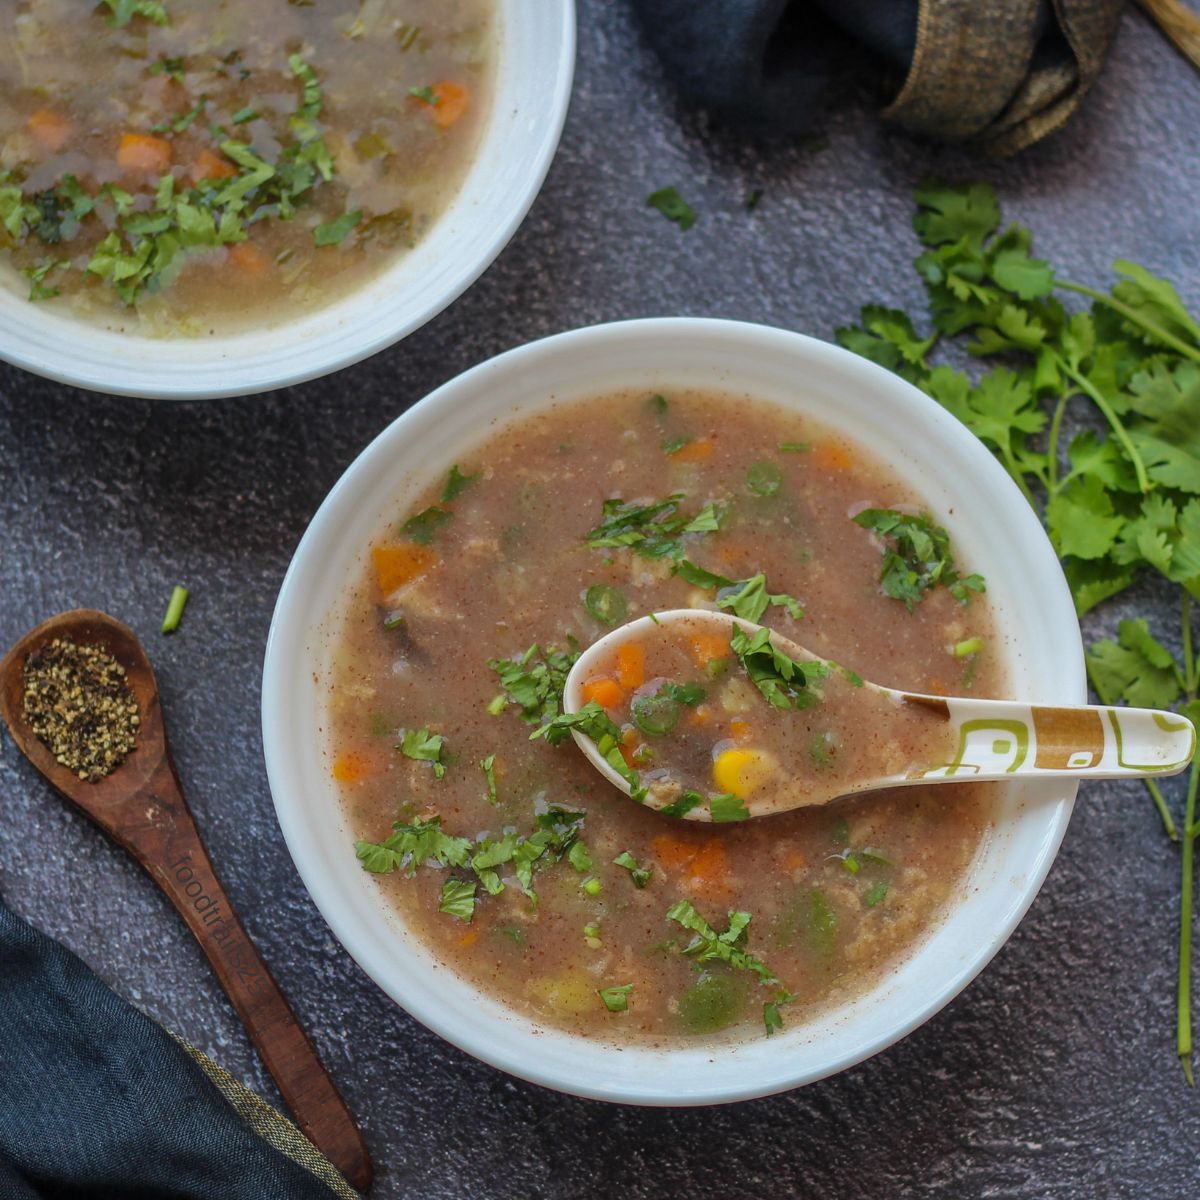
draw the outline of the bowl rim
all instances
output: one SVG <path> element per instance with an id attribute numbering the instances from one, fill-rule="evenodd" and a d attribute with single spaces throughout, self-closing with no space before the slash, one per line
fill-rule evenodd
<path id="1" fill-rule="evenodd" d="M 1082 639 L 1066 579 L 1038 518 L 1004 470 L 982 443 L 934 400 L 895 374 L 835 345 L 801 334 L 755 323 L 709 318 L 673 317 L 608 322 L 559 333 L 514 348 L 474 366 L 440 386 L 397 417 L 360 452 L 335 483 L 302 536 L 281 585 L 266 644 L 262 683 L 262 731 L 267 774 L 281 831 L 303 883 L 336 938 L 381 989 L 415 1019 L 473 1057 L 530 1082 L 586 1098 L 654 1106 L 692 1106 L 751 1099 L 790 1090 L 847 1069 L 896 1043 L 945 1007 L 979 974 L 1010 936 L 1035 899 L 1061 844 L 1074 804 L 1076 783 L 1061 780 L 1044 807 L 1034 858 L 1020 870 L 1020 893 L 981 934 L 976 949 L 935 984 L 908 1016 L 815 1069 L 793 1077 L 745 1078 L 681 1092 L 666 1077 L 636 1086 L 607 1077 L 588 1078 L 545 1067 L 537 1061 L 537 1039 L 514 1038 L 523 1048 L 519 1054 L 488 1034 L 497 1030 L 485 1013 L 467 1028 L 448 1018 L 436 1004 L 414 1003 L 409 982 L 382 958 L 367 932 L 356 927 L 334 882 L 320 871 L 317 845 L 291 798 L 301 781 L 289 774 L 286 742 L 290 735 L 276 710 L 291 684 L 288 672 L 309 622 L 295 615 L 305 609 L 300 575 L 320 553 L 319 541 L 330 536 L 358 477 L 412 438 L 487 387 L 494 374 L 521 371 L 536 380 L 538 360 L 578 354 L 592 343 L 616 352 L 623 340 L 690 337 L 707 344 L 722 338 L 744 340 L 746 353 L 763 340 L 857 376 L 869 387 L 917 408 L 960 448 L 972 471 L 1020 502 L 1010 513 L 1020 525 L 1030 568 L 1040 570 L 1050 604 L 1045 612 L 1062 628 L 1053 629 L 1060 694 L 1054 702 L 1082 702 L 1086 697 Z M 576 1035 L 562 1035 L 599 1053 L 631 1049 Z M 697 1054 L 694 1048 L 664 1051 L 663 1058 Z M 393 490 L 401 489 L 404 472 L 395 472 Z M 840 1011 L 852 1016 L 853 1001 Z"/>
<path id="2" fill-rule="evenodd" d="M 364 314 L 379 311 L 378 296 L 413 257 L 410 253 L 332 302 L 308 313 L 229 336 L 160 339 L 102 328 L 71 314 L 45 309 L 0 293 L 0 315 L 5 306 L 23 315 L 15 327 L 0 319 L 0 360 L 52 381 L 92 391 L 135 398 L 186 401 L 256 395 L 307 382 L 356 364 L 400 341 L 439 315 L 478 280 L 507 246 L 537 198 L 557 152 L 572 95 L 578 29 L 574 0 L 544 0 L 529 28 L 540 20 L 555 36 L 548 101 L 539 96 L 539 118 L 528 140 L 531 151 L 523 182 L 508 189 L 500 206 L 485 205 L 473 192 L 481 149 L 491 141 L 505 141 L 509 121 L 518 115 L 513 96 L 495 95 L 474 156 L 455 195 L 433 225 L 435 231 L 454 212 L 478 209 L 483 214 L 475 219 L 490 231 L 479 238 L 475 257 L 465 258 L 443 279 L 441 288 L 413 289 L 425 300 L 395 324 L 337 334 L 360 323 Z M 502 57 L 509 37 L 505 26 L 521 9 L 520 0 L 499 0 L 497 39 Z M 182 365 L 171 363 L 171 347 L 188 357 Z M 538 85 L 531 75 L 525 77 L 531 96 Z M 250 349 L 251 342 L 275 350 Z"/>

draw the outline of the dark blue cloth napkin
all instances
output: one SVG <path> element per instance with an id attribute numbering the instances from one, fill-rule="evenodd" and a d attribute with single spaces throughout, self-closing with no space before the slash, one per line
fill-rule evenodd
<path id="1" fill-rule="evenodd" d="M 327 1200 L 357 1196 L 289 1122 L 215 1066 L 116 995 L 66 948 L 30 927 L 0 902 L 0 1200 L 151 1200 Z"/>

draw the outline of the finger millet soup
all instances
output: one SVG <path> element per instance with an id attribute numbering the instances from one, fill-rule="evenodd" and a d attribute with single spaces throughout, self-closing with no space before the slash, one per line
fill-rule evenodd
<path id="1" fill-rule="evenodd" d="M 852 999 L 901 962 L 960 893 L 991 820 L 994 784 L 913 785 L 751 821 L 712 786 L 713 823 L 678 819 L 639 804 L 603 779 L 574 745 L 560 704 L 564 679 L 579 651 L 624 621 L 659 610 L 715 607 L 752 593 L 760 622 L 837 665 L 844 674 L 918 692 L 1002 696 L 1003 657 L 982 580 L 954 569 L 971 557 L 887 466 L 827 427 L 749 396 L 681 390 L 664 394 L 622 393 L 547 408 L 490 431 L 468 447 L 414 503 L 400 505 L 369 547 L 334 619 L 324 736 L 347 823 L 346 851 L 377 877 L 381 897 L 444 963 L 486 992 L 539 1021 L 586 1036 L 661 1044 L 767 1035 Z M 617 661 L 591 707 L 615 728 L 611 754 L 637 780 L 664 752 L 658 733 L 632 718 L 631 703 L 652 681 L 646 663 Z M 728 664 L 728 646 L 680 661 L 673 683 L 704 689 L 677 695 L 676 723 L 694 721 L 703 706 L 730 722 L 759 686 Z M 823 726 L 819 699 L 787 709 L 813 772 L 827 768 L 873 730 Z"/>

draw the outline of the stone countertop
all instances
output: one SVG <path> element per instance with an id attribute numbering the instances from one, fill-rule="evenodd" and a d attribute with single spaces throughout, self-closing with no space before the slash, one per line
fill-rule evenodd
<path id="1" fill-rule="evenodd" d="M 180 405 L 95 397 L 0 366 L 0 647 L 57 610 L 94 605 L 125 619 L 144 638 L 158 674 L 180 773 L 213 857 L 251 932 L 361 1121 L 377 1167 L 376 1198 L 575 1200 L 580 1197 L 941 1196 L 1179 1198 L 1199 1182 L 1200 1097 L 1185 1088 L 1173 1052 L 1179 860 L 1138 784 L 1086 788 L 1054 869 L 1025 921 L 983 975 L 946 1009 L 898 1045 L 842 1075 L 783 1096 L 710 1110 L 641 1110 L 564 1097 L 506 1077 L 440 1041 L 389 1001 L 336 944 L 296 876 L 274 818 L 262 761 L 258 717 L 260 663 L 276 590 L 307 520 L 359 449 L 408 405 L 465 368 L 519 343 L 590 322 L 660 314 L 716 315 L 764 322 L 827 337 L 870 300 L 922 309 L 910 232 L 912 186 L 928 172 L 995 182 L 1007 215 L 1034 228 L 1038 250 L 1082 281 L 1106 281 L 1112 257 L 1130 257 L 1175 280 L 1192 309 L 1200 307 L 1196 196 L 1200 193 L 1200 77 L 1131 9 L 1099 86 L 1067 130 L 1009 163 L 919 144 L 878 124 L 869 89 L 848 88 L 820 140 L 762 150 L 680 108 L 623 3 L 583 0 L 576 89 L 561 148 L 542 193 L 512 243 L 465 297 L 400 345 L 332 377 L 260 398 Z M 79 953 L 111 985 L 275 1102 L 278 1097 L 192 938 L 144 873 L 37 779 L 0 737 L 0 891 L 17 911 Z M 1177 624 L 1164 595 L 1145 585 L 1085 623 L 1094 637 L 1134 610 Z M 698 223 L 685 235 L 644 205 L 647 192 L 671 182 L 695 205 Z M 172 584 L 193 588 L 181 632 L 166 640 L 156 633 Z M 745 197 L 761 186 L 762 204 L 747 214 Z"/>

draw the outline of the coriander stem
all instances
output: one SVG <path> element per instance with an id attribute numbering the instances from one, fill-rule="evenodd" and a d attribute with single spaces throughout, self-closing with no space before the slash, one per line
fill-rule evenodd
<path id="1" fill-rule="evenodd" d="M 1112 430 L 1128 456 L 1134 467 L 1140 491 L 1144 493 L 1150 491 L 1150 484 L 1144 463 L 1129 437 L 1128 432 L 1109 403 L 1095 386 L 1081 373 L 1056 353 L 1055 357 L 1060 367 L 1094 402 L 1104 415 Z"/>
<path id="2" fill-rule="evenodd" d="M 1165 833 L 1171 841 L 1179 841 L 1179 833 L 1157 781 L 1151 778 L 1147 778 L 1142 781 L 1150 795 L 1159 814 Z M 1088 681 L 1103 706 L 1110 707 L 1114 704 L 1097 680 L 1089 662 L 1086 666 Z"/>
<path id="3" fill-rule="evenodd" d="M 1185 587 L 1182 591 L 1181 619 L 1182 629 L 1182 646 L 1184 669 L 1184 688 L 1188 701 L 1196 699 L 1198 682 L 1197 677 L 1197 662 L 1193 651 L 1191 612 L 1191 596 Z"/>
<path id="4" fill-rule="evenodd" d="M 1186 805 L 1185 826 L 1181 860 L 1181 893 L 1179 947 L 1179 969 L 1177 987 L 1177 1052 L 1186 1078 L 1191 1087 L 1195 1085 L 1192 1063 L 1192 1038 L 1190 989 L 1191 975 L 1191 950 L 1193 915 L 1193 901 L 1194 855 L 1196 835 L 1196 806 L 1198 785 L 1200 781 L 1200 751 L 1197 752 L 1189 776 Z"/>
<path id="5" fill-rule="evenodd" d="M 1051 423 L 1048 442 L 1047 465 L 1048 472 L 1047 487 L 1049 498 L 1053 498 L 1058 489 L 1059 455 L 1059 441 L 1061 428 L 1066 406 L 1070 398 L 1070 393 L 1064 393 L 1059 399 L 1055 407 Z"/>
<path id="6" fill-rule="evenodd" d="M 1058 280 L 1055 286 L 1087 296 L 1112 309 L 1134 324 L 1139 326 L 1158 340 L 1195 361 L 1200 363 L 1200 350 L 1175 336 L 1148 319 L 1132 307 L 1119 300 L 1110 294 L 1084 285 L 1062 280 Z"/>
<path id="7" fill-rule="evenodd" d="M 189 594 L 188 589 L 180 585 L 175 585 L 161 627 L 162 634 L 170 634 L 178 628 Z"/>

